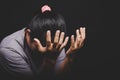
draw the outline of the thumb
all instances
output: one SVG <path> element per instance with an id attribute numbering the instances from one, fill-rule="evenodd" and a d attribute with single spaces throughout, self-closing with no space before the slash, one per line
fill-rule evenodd
<path id="1" fill-rule="evenodd" d="M 35 45 L 36 45 L 38 50 L 41 52 L 45 52 L 45 47 L 43 47 L 40 41 L 41 40 L 39 40 L 36 38 L 34 38 Z"/>

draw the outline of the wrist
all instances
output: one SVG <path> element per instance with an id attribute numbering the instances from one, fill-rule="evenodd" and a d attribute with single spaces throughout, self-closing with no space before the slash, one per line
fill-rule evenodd
<path id="1" fill-rule="evenodd" d="M 67 57 L 71 52 L 71 49 L 68 49 L 66 53 Z"/>
<path id="2" fill-rule="evenodd" d="M 58 52 L 46 52 L 45 54 L 44 52 L 44 57 L 45 57 L 52 60 L 56 61 L 57 58 L 59 54 Z"/>
<path id="3" fill-rule="evenodd" d="M 48 64 L 55 65 L 56 61 L 56 60 L 46 57 L 44 58 L 44 62 Z"/>
<path id="4" fill-rule="evenodd" d="M 67 54 L 66 52 L 66 58 L 67 58 L 71 61 L 73 61 L 75 58 L 76 57 L 75 52 L 73 52 L 69 50 Z"/>

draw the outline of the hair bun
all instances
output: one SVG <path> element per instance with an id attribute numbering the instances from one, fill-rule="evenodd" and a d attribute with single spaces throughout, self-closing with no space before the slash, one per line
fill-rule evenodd
<path id="1" fill-rule="evenodd" d="M 51 8 L 47 5 L 45 5 L 41 7 L 41 12 L 43 13 L 47 11 L 51 11 Z"/>

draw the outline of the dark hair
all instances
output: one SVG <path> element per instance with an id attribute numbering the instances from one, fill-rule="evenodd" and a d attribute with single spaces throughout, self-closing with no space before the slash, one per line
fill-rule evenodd
<path id="1" fill-rule="evenodd" d="M 40 12 L 38 13 L 34 16 L 33 17 L 29 23 L 28 22 L 28 26 L 27 29 L 28 27 L 31 31 L 31 35 L 30 33 L 31 39 L 32 40 L 34 38 L 38 38 L 41 42 L 41 43 L 45 44 L 46 38 L 46 31 L 49 30 L 51 31 L 52 40 L 52 42 L 56 31 L 56 30 L 60 30 L 62 32 L 66 32 L 66 26 L 64 18 L 58 13 L 51 11 L 47 11 L 43 13 Z"/>

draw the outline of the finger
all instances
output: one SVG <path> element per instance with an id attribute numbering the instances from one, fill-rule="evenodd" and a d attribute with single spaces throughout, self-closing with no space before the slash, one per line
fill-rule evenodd
<path id="1" fill-rule="evenodd" d="M 80 28 L 81 37 L 81 41 L 80 42 L 79 47 L 82 47 L 85 37 L 85 28 Z"/>
<path id="2" fill-rule="evenodd" d="M 46 36 L 46 46 L 49 47 L 51 46 L 51 34 L 50 30 L 48 30 Z"/>
<path id="3" fill-rule="evenodd" d="M 76 45 L 79 46 L 80 40 L 81 35 L 80 34 L 79 29 L 77 29 L 76 32 Z"/>
<path id="4" fill-rule="evenodd" d="M 84 41 L 85 37 L 85 28 L 80 28 L 81 37 Z"/>
<path id="5" fill-rule="evenodd" d="M 60 38 L 58 43 L 56 47 L 57 49 L 60 48 L 61 45 L 63 41 L 65 33 L 63 32 L 61 32 Z"/>
<path id="6" fill-rule="evenodd" d="M 57 44 L 59 39 L 60 31 L 61 30 L 57 30 L 55 34 L 53 47 L 56 47 Z"/>
<path id="7" fill-rule="evenodd" d="M 54 43 L 58 43 L 60 32 L 60 30 L 57 30 L 55 34 L 54 41 Z"/>
<path id="8" fill-rule="evenodd" d="M 72 35 L 71 38 L 71 47 L 74 47 L 75 43 L 74 39 L 74 35 Z"/>
<path id="9" fill-rule="evenodd" d="M 86 35 L 86 28 L 84 26 L 83 31 L 83 39 L 85 39 Z"/>
<path id="10" fill-rule="evenodd" d="M 63 49 L 67 44 L 69 39 L 68 35 L 65 39 L 65 40 L 61 46 L 59 50 L 59 51 Z"/>
<path id="11" fill-rule="evenodd" d="M 60 36 L 59 44 L 62 44 L 64 37 L 65 33 L 63 31 Z"/>
<path id="12" fill-rule="evenodd" d="M 45 51 L 45 47 L 43 47 L 40 41 L 41 40 L 39 40 L 36 38 L 34 38 L 34 41 L 37 47 L 37 48 L 40 52 L 44 52 Z"/>

